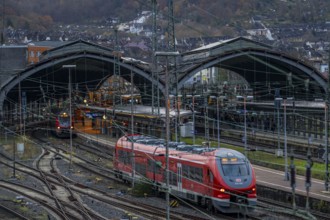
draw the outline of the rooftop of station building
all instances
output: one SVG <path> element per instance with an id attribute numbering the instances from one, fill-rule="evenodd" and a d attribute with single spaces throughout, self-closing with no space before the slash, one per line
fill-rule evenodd
<path id="1" fill-rule="evenodd" d="M 133 105 L 133 107 L 129 104 L 126 105 L 116 105 L 115 108 L 110 107 L 94 106 L 78 105 L 77 107 L 81 108 L 82 109 L 89 109 L 99 111 L 114 111 L 114 113 L 119 114 L 119 113 L 124 114 L 131 114 L 133 110 L 134 115 L 148 116 L 159 117 L 165 117 L 166 115 L 166 108 L 164 107 L 156 107 L 140 105 Z M 172 117 L 176 116 L 176 115 L 180 114 L 180 116 L 184 116 L 191 115 L 193 111 L 189 110 L 180 109 L 179 112 L 175 109 L 170 107 L 169 112 L 169 116 Z"/>

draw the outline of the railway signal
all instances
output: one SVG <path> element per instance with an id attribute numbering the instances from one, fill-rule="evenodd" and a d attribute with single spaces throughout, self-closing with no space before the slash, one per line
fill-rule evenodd
<path id="1" fill-rule="evenodd" d="M 295 195 L 296 179 L 296 174 L 295 176 L 296 172 L 294 162 L 294 157 L 292 154 L 291 156 L 290 173 L 291 174 L 290 179 L 290 183 L 292 190 L 292 201 L 293 209 L 295 212 L 296 208 Z"/>
<path id="2" fill-rule="evenodd" d="M 310 151 L 308 151 L 307 159 L 306 170 L 306 178 L 305 182 L 306 192 L 307 196 L 306 194 L 306 209 L 308 213 L 309 211 L 309 190 L 311 186 L 311 169 L 313 165 L 313 162 L 311 158 Z"/>

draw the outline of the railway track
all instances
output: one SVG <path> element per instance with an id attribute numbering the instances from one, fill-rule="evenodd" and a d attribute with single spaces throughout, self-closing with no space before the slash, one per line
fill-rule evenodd
<path id="1" fill-rule="evenodd" d="M 275 148 L 274 144 L 269 144 L 274 142 L 273 138 L 263 138 L 262 141 L 260 139 L 256 138 L 250 138 L 248 135 L 248 150 L 253 151 L 262 151 L 274 154 L 276 149 L 277 149 L 277 144 Z M 244 148 L 244 144 L 242 141 L 241 137 L 237 136 L 222 136 L 221 139 L 221 143 L 223 143 L 241 147 Z M 295 158 L 304 159 L 308 158 L 307 157 L 307 150 L 303 149 L 295 148 L 294 149 L 293 153 Z M 312 157 L 314 161 L 321 161 L 321 159 L 317 157 L 314 152 L 314 154 L 312 154 Z M 310 148 L 316 150 L 316 147 L 312 146 Z M 287 149 L 292 149 L 290 148 L 289 148 L 289 144 Z M 214 141 L 216 141 L 215 138 Z M 283 145 L 283 143 L 280 144 Z"/>
<path id="2" fill-rule="evenodd" d="M 16 162 L 16 170 L 20 172 L 38 179 L 43 182 L 45 190 L 44 191 L 49 193 L 49 199 L 39 199 L 31 198 L 38 202 L 42 202 L 47 201 L 47 204 L 52 204 L 58 211 L 62 213 L 63 219 L 71 219 L 75 216 L 81 216 L 76 219 L 104 219 L 104 218 L 90 211 L 87 211 L 78 199 L 76 199 L 74 194 L 68 185 L 63 181 L 61 181 L 61 176 L 54 172 L 53 168 L 49 169 L 47 167 L 50 167 L 44 162 L 40 162 L 44 156 L 41 156 L 37 162 L 37 169 L 32 168 L 28 166 L 18 162 Z M 28 191 L 34 191 L 35 194 L 40 193 L 31 187 L 26 186 Z M 12 166 L 2 161 L 0 162 L 7 166 Z M 46 151 L 43 155 L 50 155 L 50 153 Z M 20 192 L 19 190 L 15 190 L 13 191 Z M 30 197 L 29 194 L 25 196 Z M 42 169 L 48 169 L 47 171 Z M 52 161 L 52 159 L 49 160 Z"/>
<path id="3" fill-rule="evenodd" d="M 68 155 L 64 145 L 59 144 L 55 147 L 48 143 L 46 155 L 44 165 L 41 166 L 46 177 L 50 183 L 50 187 L 55 186 L 57 188 L 63 187 L 62 190 L 71 191 L 71 193 L 67 193 L 67 197 L 73 194 L 80 195 L 78 196 L 84 195 L 91 199 L 105 203 L 112 206 L 116 209 L 124 210 L 128 210 L 138 216 L 147 219 L 158 219 L 154 216 L 166 216 L 165 210 L 161 210 L 161 208 L 148 205 L 143 206 L 141 202 L 135 202 L 130 199 L 126 199 L 116 195 L 111 194 L 108 190 L 102 190 L 82 184 L 62 175 L 61 174 L 54 164 L 56 160 L 54 160 L 56 154 L 60 154 L 64 159 L 60 161 L 69 161 Z M 94 175 L 103 175 L 104 180 L 105 178 L 111 180 L 112 173 L 110 169 L 101 169 L 98 162 L 91 160 L 85 160 L 78 155 L 73 155 L 74 161 L 73 159 L 74 166 L 81 166 L 82 169 L 87 170 Z M 205 218 L 192 215 L 188 215 L 180 212 L 176 213 L 172 208 L 171 213 L 173 215 L 172 219 L 219 219 L 237 219 L 237 216 L 234 217 L 226 216 L 205 217 Z M 90 143 L 84 146 L 85 141 L 79 143 L 79 149 L 87 152 L 92 155 L 96 146 L 91 147 Z M 259 216 L 246 216 L 250 219 L 264 219 L 266 214 L 262 214 Z M 75 199 L 69 201 L 65 201 L 62 203 L 64 207 L 70 207 Z M 28 168 L 21 169 L 23 165 L 18 164 L 18 171 L 22 172 Z M 31 172 L 35 175 L 40 176 L 38 169 Z M 103 153 L 94 155 L 99 158 Z M 102 158 L 108 160 L 108 155 Z M 50 167 L 45 169 L 42 167 L 46 166 Z M 105 170 L 109 170 L 107 174 L 105 174 Z M 71 190 L 66 190 L 68 186 Z M 78 200 L 77 196 L 76 200 Z M 81 217 L 82 213 L 80 213 Z"/>
<path id="4" fill-rule="evenodd" d="M 75 192 L 80 194 L 84 194 L 90 198 L 100 201 L 102 201 L 108 204 L 113 204 L 117 208 L 121 208 L 126 211 L 128 210 L 133 212 L 137 215 L 149 219 L 165 219 L 163 218 L 154 218 L 157 216 L 166 216 L 165 210 L 155 207 L 148 205 L 142 204 L 139 202 L 135 202 L 128 199 L 121 198 L 110 194 L 105 191 L 101 191 L 97 189 L 85 186 L 68 178 L 63 176 L 63 181 L 67 182 L 71 186 L 71 190 Z M 110 180 L 119 181 L 114 178 L 111 170 L 103 169 L 100 170 L 101 167 L 93 162 L 85 159 L 77 155 L 74 155 L 74 158 L 78 158 L 80 162 L 74 161 L 75 166 L 80 166 L 84 169 L 86 169 L 95 174 L 99 175 Z M 187 219 L 187 217 L 191 219 L 209 219 L 186 214 L 179 213 L 171 213 L 171 219 Z M 56 150 L 52 150 L 48 149 L 48 151 L 55 153 L 61 153 L 63 145 L 59 147 L 56 147 Z M 61 154 L 65 160 L 68 160 L 67 155 Z M 108 174 L 103 173 L 107 170 Z M 86 149 L 86 146 L 82 147 Z"/>
<path id="5" fill-rule="evenodd" d="M 0 185 L 1 187 L 6 189 L 17 193 L 34 201 L 40 204 L 46 208 L 55 218 L 60 219 L 69 219 L 66 214 L 65 216 L 62 211 L 56 207 L 53 196 L 50 195 L 44 192 L 31 187 L 26 186 L 18 184 L 19 183 L 9 182 L 11 181 L 0 180 Z M 73 216 L 69 216 L 75 219 L 77 219 Z"/>
<path id="6" fill-rule="evenodd" d="M 260 202 L 261 204 L 259 208 L 259 209 L 263 209 L 265 208 L 265 204 L 267 204 L 267 207 L 272 207 L 269 212 L 265 214 L 265 212 L 263 211 L 250 214 L 249 214 L 243 217 L 247 217 L 250 219 L 262 219 L 266 217 L 264 216 L 276 216 L 274 217 L 283 216 L 288 217 L 288 216 L 293 219 L 301 219 L 301 214 L 299 217 L 299 213 L 291 213 L 286 211 L 286 210 L 290 210 L 290 207 L 281 206 L 282 209 L 279 209 L 282 211 L 275 211 L 278 203 L 270 200 L 266 201 Z M 226 142 L 235 145 L 239 145 L 238 143 L 238 139 L 234 138 L 230 140 L 227 139 L 223 142 Z M 324 214 L 316 212 L 310 212 L 315 216 L 321 217 L 319 218 L 322 219 L 325 217 Z M 270 147 L 269 146 L 265 144 L 263 145 L 254 145 L 259 147 L 260 148 L 264 147 L 263 148 L 267 150 L 266 147 Z M 227 215 L 226 218 L 230 218 Z M 243 144 L 241 144 L 242 146 L 243 148 Z M 259 200 L 262 201 L 262 199 Z"/>
<path id="7" fill-rule="evenodd" d="M 103 217 L 96 214 L 86 209 L 76 197 L 76 196 L 72 191 L 69 185 L 63 180 L 62 176 L 55 171 L 53 166 L 53 162 L 55 154 L 47 150 L 39 159 L 37 162 L 37 168 L 39 171 L 41 176 L 46 184 L 49 191 L 54 196 L 57 206 L 62 210 L 64 214 L 71 211 L 71 215 L 75 216 L 79 216 L 80 219 L 86 219 L 90 220 L 95 219 L 104 219 Z M 54 188 L 54 182 L 48 182 L 48 178 L 47 173 L 52 173 L 58 181 L 59 185 L 58 183 Z M 70 209 L 66 208 L 68 203 L 74 204 Z"/>
<path id="8" fill-rule="evenodd" d="M 85 195 L 95 200 L 104 202 L 111 205 L 116 208 L 131 212 L 138 216 L 143 217 L 147 219 L 165 219 L 157 216 L 165 216 L 165 210 L 154 207 L 149 205 L 145 205 L 138 202 L 136 202 L 110 194 L 105 191 L 95 189 L 82 185 L 67 178 L 63 178 L 63 182 L 58 183 L 54 180 L 49 180 L 49 187 L 53 189 L 58 191 L 60 185 L 71 184 L 71 194 L 77 193 Z M 68 212 L 68 207 L 73 208 L 74 206 L 71 201 L 65 201 L 64 202 L 65 198 L 57 198 L 54 202 L 54 195 L 49 195 L 45 192 L 41 192 L 31 187 L 24 186 L 10 182 L 4 183 L 0 182 L 1 186 L 17 193 L 21 192 L 31 192 L 29 193 L 22 193 L 22 195 L 42 204 L 48 204 L 47 208 L 57 213 L 56 218 L 63 219 L 88 219 L 85 217 L 79 216 L 79 214 L 74 212 Z M 32 175 L 37 176 L 37 170 L 31 169 L 22 164 L 17 164 L 17 171 L 26 173 Z M 206 218 L 199 218 L 195 216 L 190 216 L 186 214 L 172 213 L 171 216 L 172 219 L 187 219 L 187 217 L 191 219 L 208 219 Z M 61 203 L 62 208 L 54 208 L 54 206 L 58 206 L 55 201 Z M 101 219 L 94 216 L 90 219 Z M 43 178 L 48 178 L 49 174 L 48 174 Z M 44 196 L 35 196 L 39 194 Z M 67 184 L 63 184 L 64 181 Z"/>
<path id="9" fill-rule="evenodd" d="M 9 213 L 11 213 L 11 214 L 19 219 L 24 220 L 28 220 L 30 219 L 26 217 L 20 213 L 11 208 L 6 206 L 2 204 L 0 204 L 0 209 L 4 210 Z M 1 214 L 0 217 L 1 219 Z"/>

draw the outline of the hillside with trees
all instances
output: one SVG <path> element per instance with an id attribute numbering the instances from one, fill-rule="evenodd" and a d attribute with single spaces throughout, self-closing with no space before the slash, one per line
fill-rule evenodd
<path id="1" fill-rule="evenodd" d="M 190 36 L 204 34 L 211 35 L 230 35 L 242 29 L 249 28 L 251 16 L 262 16 L 268 21 L 268 25 L 295 23 L 309 23 L 324 22 L 330 20 L 330 1 L 322 0 L 217 0 L 213 1 L 207 0 L 173 0 L 176 26 L 176 33 L 180 36 L 188 35 Z M 26 29 L 36 31 L 43 31 L 48 29 L 55 24 L 82 24 L 99 21 L 109 18 L 116 17 L 122 22 L 128 21 L 134 19 L 137 15 L 143 11 L 151 11 L 152 7 L 151 0 L 78 0 L 4 0 L 0 6 L 0 20 L 3 28 L 12 27 L 16 29 Z M 166 22 L 167 10 L 167 0 L 157 0 L 159 13 Z M 165 21 L 162 25 L 166 25 Z"/>

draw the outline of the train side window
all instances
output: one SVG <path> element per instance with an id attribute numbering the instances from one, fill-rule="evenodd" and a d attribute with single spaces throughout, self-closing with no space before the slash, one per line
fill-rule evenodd
<path id="1" fill-rule="evenodd" d="M 135 161 L 135 158 L 133 158 L 133 152 L 126 152 L 127 154 L 127 164 L 132 164 L 132 160 L 134 159 Z"/>
<path id="2" fill-rule="evenodd" d="M 183 172 L 183 177 L 189 178 L 189 166 L 185 165 L 183 165 L 183 170 L 182 168 Z"/>
<path id="3" fill-rule="evenodd" d="M 194 167 L 190 167 L 190 169 L 189 178 L 193 180 L 196 180 L 195 173 L 196 175 L 195 168 Z"/>
<path id="4" fill-rule="evenodd" d="M 148 159 L 148 165 L 147 170 L 150 172 L 154 172 L 158 174 L 160 174 L 161 173 L 162 165 L 161 161 L 156 161 Z"/>
<path id="5" fill-rule="evenodd" d="M 146 169 L 147 169 L 145 165 L 140 163 L 136 163 L 136 167 L 135 168 L 137 169 L 135 169 L 137 173 L 138 173 L 143 176 L 146 176 Z"/>
<path id="6" fill-rule="evenodd" d="M 122 150 L 118 150 L 118 159 L 120 162 L 124 162 L 124 152 Z"/>
<path id="7" fill-rule="evenodd" d="M 203 180 L 203 172 L 202 168 L 190 166 L 183 166 L 183 176 L 187 175 L 188 178 L 195 181 L 202 182 Z"/>
<path id="8" fill-rule="evenodd" d="M 208 169 L 209 182 L 212 183 L 213 183 L 214 177 L 212 172 Z"/>
<path id="9" fill-rule="evenodd" d="M 176 173 L 172 173 L 171 171 L 170 176 L 170 180 L 169 181 L 171 185 L 173 185 L 177 186 L 177 174 Z"/>
<path id="10" fill-rule="evenodd" d="M 195 171 L 195 177 L 198 182 L 202 182 L 203 180 L 203 172 L 202 168 L 197 168 L 196 166 Z"/>
<path id="11" fill-rule="evenodd" d="M 147 171 L 149 172 L 153 172 L 154 170 L 154 162 L 152 160 L 148 159 L 147 162 L 148 162 Z"/>
<path id="12" fill-rule="evenodd" d="M 161 173 L 162 167 L 162 162 L 160 161 L 156 161 L 155 164 L 155 172 L 159 174 Z"/>
<path id="13" fill-rule="evenodd" d="M 130 153 L 125 151 L 119 150 L 118 151 L 118 160 L 123 163 L 126 164 L 131 164 L 131 158 L 129 154 Z"/>

